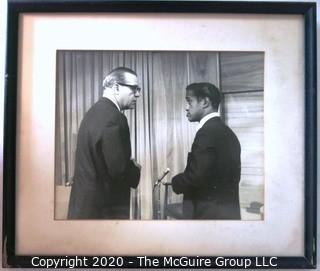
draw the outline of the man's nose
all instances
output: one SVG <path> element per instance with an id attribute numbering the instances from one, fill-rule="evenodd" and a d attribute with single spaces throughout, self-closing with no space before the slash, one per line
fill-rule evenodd
<path id="1" fill-rule="evenodd" d="M 136 91 L 134 96 L 137 98 L 141 97 L 140 96 L 140 92 L 138 91 Z"/>

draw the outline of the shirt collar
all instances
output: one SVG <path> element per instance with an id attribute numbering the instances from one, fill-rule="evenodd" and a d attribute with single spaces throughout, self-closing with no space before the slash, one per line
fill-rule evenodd
<path id="1" fill-rule="evenodd" d="M 115 98 L 112 94 L 105 92 L 104 92 L 102 96 L 105 98 L 109 99 L 109 100 L 115 104 L 119 111 L 121 111 L 119 106 Z"/>
<path id="2" fill-rule="evenodd" d="M 221 115 L 217 112 L 214 112 L 210 113 L 205 116 L 200 120 L 199 125 L 197 129 L 197 130 L 201 129 L 206 122 L 210 119 L 214 117 L 218 117 Z"/>

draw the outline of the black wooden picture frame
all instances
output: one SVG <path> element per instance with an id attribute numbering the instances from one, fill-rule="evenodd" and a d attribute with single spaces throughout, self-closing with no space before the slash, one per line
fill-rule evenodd
<path id="1" fill-rule="evenodd" d="M 15 232 L 16 215 L 15 211 L 16 201 L 16 147 L 17 99 L 18 53 L 19 16 L 24 13 L 47 13 L 58 12 L 62 13 L 99 12 L 124 12 L 131 13 L 135 12 L 146 13 L 218 13 L 255 14 L 302 15 L 304 19 L 304 26 L 305 34 L 304 38 L 305 52 L 305 88 L 304 92 L 305 98 L 305 155 L 304 159 L 305 175 L 305 217 L 304 221 L 305 233 L 305 244 L 304 257 L 277 257 L 277 268 L 316 268 L 316 239 L 317 159 L 317 119 L 316 56 L 316 3 L 300 2 L 233 2 L 211 1 L 138 1 L 78 0 L 59 0 L 9 0 L 8 7 L 7 51 L 6 64 L 4 143 L 4 161 L 3 165 L 4 173 L 3 200 L 3 240 L 2 244 L 3 262 L 3 267 L 34 267 L 31 263 L 32 256 L 26 256 L 16 255 L 15 246 L 16 239 Z M 124 257 L 126 263 L 121 267 L 140 267 L 137 257 Z M 43 258 L 58 258 L 63 256 L 51 255 Z M 232 257 L 240 259 L 245 258 L 255 259 L 249 255 L 248 257 Z M 263 261 L 270 262 L 271 257 L 265 257 Z M 162 257 L 149 257 L 153 259 Z"/>

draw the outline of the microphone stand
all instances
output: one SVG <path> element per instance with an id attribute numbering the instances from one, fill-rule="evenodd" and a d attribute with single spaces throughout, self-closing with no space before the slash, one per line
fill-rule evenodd
<path id="1" fill-rule="evenodd" d="M 156 211 L 157 215 L 158 216 L 156 216 L 159 221 L 161 218 L 161 191 L 160 186 L 161 180 L 158 179 L 154 184 L 153 187 L 153 195 L 155 191 L 156 186 L 157 187 L 159 187 L 157 195 L 158 196 L 157 205 Z"/>
<path id="2" fill-rule="evenodd" d="M 160 184 L 163 182 L 161 182 L 166 175 L 170 172 L 170 169 L 168 168 L 167 167 L 166 172 L 165 170 L 160 178 L 158 178 L 158 180 L 154 183 L 153 190 L 153 195 L 155 190 L 155 189 L 158 185 L 159 186 L 158 193 L 157 215 L 157 219 L 161 219 L 161 193 Z"/>

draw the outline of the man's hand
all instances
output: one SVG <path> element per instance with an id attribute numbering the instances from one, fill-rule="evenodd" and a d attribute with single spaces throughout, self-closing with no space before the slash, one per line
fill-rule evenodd
<path id="1" fill-rule="evenodd" d="M 139 168 L 140 171 L 141 169 L 141 165 L 138 163 L 137 162 L 135 159 L 131 159 L 134 164 L 137 168 Z"/>

